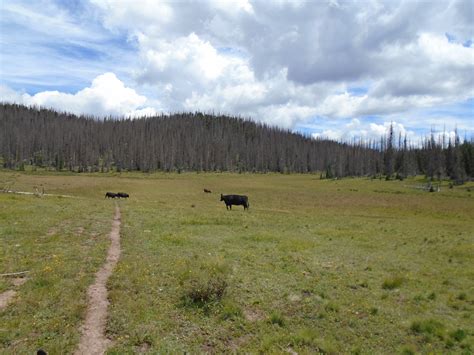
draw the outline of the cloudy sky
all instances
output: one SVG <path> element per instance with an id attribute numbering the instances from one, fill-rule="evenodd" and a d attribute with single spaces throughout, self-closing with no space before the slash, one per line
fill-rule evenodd
<path id="1" fill-rule="evenodd" d="M 432 129 L 452 131 L 456 126 L 461 135 L 474 136 L 474 0 L 406 1 L 350 1 L 328 0 L 303 1 L 263 0 L 156 1 L 152 0 L 0 0 L 0 100 L 45 106 L 76 113 L 137 116 L 180 111 L 220 112 L 245 117 L 311 135 L 342 139 L 380 136 L 392 121 L 397 130 L 414 138 Z"/>

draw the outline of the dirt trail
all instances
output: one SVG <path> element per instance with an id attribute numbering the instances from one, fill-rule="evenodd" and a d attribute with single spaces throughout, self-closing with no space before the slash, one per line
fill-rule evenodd
<path id="1" fill-rule="evenodd" d="M 16 294 L 16 291 L 12 290 L 8 290 L 0 294 L 0 310 L 1 310 L 7 307 L 8 305 L 13 299 Z"/>
<path id="2" fill-rule="evenodd" d="M 106 350 L 110 342 L 105 335 L 105 328 L 107 317 L 107 310 L 108 304 L 106 283 L 118 261 L 121 252 L 120 243 L 120 231 L 121 219 L 120 210 L 117 204 L 115 206 L 115 214 L 110 234 L 111 244 L 108 250 L 106 262 L 96 274 L 95 282 L 88 288 L 88 307 L 85 321 L 81 328 L 81 337 L 78 348 L 75 354 L 89 354 L 93 355 L 98 354 L 103 354 Z"/>
<path id="3" fill-rule="evenodd" d="M 15 290 L 8 290 L 0 294 L 0 310 L 2 310 L 8 306 L 13 300 L 17 293 Z M 25 277 L 21 277 L 19 278 L 15 278 L 11 279 L 11 282 L 14 287 L 18 287 L 24 284 L 24 283 L 29 279 Z M 17 274 L 19 273 L 12 273 L 12 275 Z"/>

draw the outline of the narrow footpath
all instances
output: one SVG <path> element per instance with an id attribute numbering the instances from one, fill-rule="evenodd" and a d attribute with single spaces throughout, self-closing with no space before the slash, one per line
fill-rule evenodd
<path id="1" fill-rule="evenodd" d="M 107 318 L 107 313 L 108 301 L 106 284 L 119 259 L 121 251 L 120 242 L 120 236 L 121 216 L 118 204 L 116 204 L 114 218 L 110 235 L 111 244 L 108 250 L 106 262 L 96 274 L 95 282 L 88 288 L 88 307 L 86 317 L 84 323 L 81 328 L 81 338 L 75 354 L 89 354 L 93 355 L 104 354 L 110 342 L 105 335 L 105 329 Z"/>
<path id="2" fill-rule="evenodd" d="M 0 294 L 0 311 L 7 307 L 7 306 L 13 302 L 17 293 L 17 291 L 13 290 L 8 290 Z M 28 277 L 22 277 L 24 276 L 20 277 L 14 277 L 11 281 L 13 287 L 19 287 L 25 283 L 28 279 Z M 1 276 L 8 276 L 6 277 L 12 276 L 23 275 L 29 272 L 26 272 L 28 271 L 24 272 L 19 272 L 4 274 L 0 275 Z"/>
<path id="3" fill-rule="evenodd" d="M 8 306 L 11 303 L 14 298 L 16 294 L 16 291 L 12 290 L 8 290 L 0 294 L 0 310 L 2 310 Z"/>

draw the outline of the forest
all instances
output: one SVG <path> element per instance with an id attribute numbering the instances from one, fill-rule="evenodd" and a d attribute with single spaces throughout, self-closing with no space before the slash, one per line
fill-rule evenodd
<path id="1" fill-rule="evenodd" d="M 0 166 L 6 169 L 24 170 L 26 166 L 60 171 L 64 170 L 80 172 L 137 171 L 149 172 L 154 171 L 217 171 L 244 172 L 317 173 L 322 178 L 330 178 L 354 176 L 367 176 L 403 179 L 408 176 L 420 174 L 432 179 L 448 178 L 458 183 L 474 178 L 474 138 L 461 140 L 457 133 L 454 139 L 446 139 L 444 135 L 436 135 L 432 132 L 418 142 L 409 142 L 406 137 L 396 136 L 391 126 L 387 135 L 371 141 L 338 142 L 325 139 L 316 139 L 286 130 L 242 118 L 198 113 L 179 113 L 134 119 L 129 118 L 78 116 L 49 109 L 2 103 L 0 107 Z"/>

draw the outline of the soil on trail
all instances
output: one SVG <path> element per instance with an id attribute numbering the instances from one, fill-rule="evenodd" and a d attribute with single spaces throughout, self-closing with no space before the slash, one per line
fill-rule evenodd
<path id="1" fill-rule="evenodd" d="M 0 310 L 1 310 L 7 307 L 8 305 L 13 299 L 16 294 L 16 291 L 12 290 L 8 290 L 0 294 Z"/>
<path id="2" fill-rule="evenodd" d="M 107 317 L 107 310 L 108 304 L 106 283 L 118 261 L 121 252 L 120 243 L 120 230 L 121 220 L 120 209 L 116 203 L 115 210 L 115 214 L 110 234 L 111 244 L 108 250 L 106 262 L 96 274 L 95 282 L 88 288 L 88 307 L 85 321 L 81 329 L 81 337 L 78 348 L 75 354 L 103 354 L 111 341 L 105 337 L 105 328 Z"/>
<path id="3" fill-rule="evenodd" d="M 7 307 L 13 300 L 17 293 L 15 290 L 8 290 L 0 294 L 0 310 L 1 310 Z M 27 277 L 16 277 L 18 278 L 13 278 L 12 277 L 11 282 L 14 287 L 18 287 L 24 284 L 28 279 Z"/>

